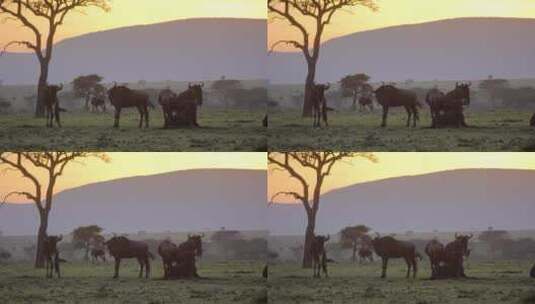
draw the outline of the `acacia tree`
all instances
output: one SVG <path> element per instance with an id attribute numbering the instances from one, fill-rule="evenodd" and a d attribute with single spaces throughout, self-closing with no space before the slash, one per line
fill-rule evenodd
<path id="1" fill-rule="evenodd" d="M 371 77 L 366 74 L 362 73 L 357 73 L 359 74 L 347 75 L 340 80 L 340 84 L 342 91 L 344 97 L 352 97 L 353 99 L 352 107 L 354 111 L 356 108 L 356 104 L 359 93 L 364 91 L 370 87 L 368 83 Z"/>
<path id="2" fill-rule="evenodd" d="M 280 191 L 273 195 L 271 202 L 279 195 L 289 196 L 301 202 L 305 210 L 307 217 L 307 226 L 305 232 L 305 239 L 302 266 L 307 268 L 312 266 L 312 258 L 310 253 L 311 243 L 314 236 L 317 215 L 320 205 L 321 188 L 325 180 L 330 174 L 335 164 L 347 159 L 359 157 L 376 162 L 375 156 L 370 153 L 336 152 L 272 152 L 268 154 L 268 162 L 271 169 L 278 170 L 288 173 L 290 178 L 298 182 L 299 186 L 297 191 Z M 308 174 L 312 174 L 312 181 L 307 179 Z"/>
<path id="3" fill-rule="evenodd" d="M 371 229 L 365 225 L 358 225 L 354 226 L 347 226 L 340 231 L 341 240 L 340 238 L 341 243 L 344 248 L 352 248 L 352 261 L 355 262 L 356 258 L 357 246 L 359 242 Z"/>
<path id="4" fill-rule="evenodd" d="M 361 6 L 376 10 L 375 0 L 268 0 L 268 12 L 270 20 L 276 20 L 281 19 L 287 21 L 292 28 L 296 29 L 299 33 L 300 38 L 293 40 L 280 40 L 275 42 L 271 47 L 271 52 L 280 44 L 289 45 L 301 51 L 305 59 L 307 66 L 307 74 L 305 82 L 305 88 L 303 112 L 303 116 L 311 116 L 312 112 L 312 104 L 311 99 L 313 86 L 316 74 L 316 68 L 320 55 L 322 36 L 326 27 L 331 21 L 335 13 L 354 7 Z M 312 28 L 306 28 L 309 21 L 314 24 Z"/>
<path id="5" fill-rule="evenodd" d="M 105 87 L 101 83 L 103 77 L 99 75 L 95 74 L 88 75 L 82 75 L 77 77 L 72 81 L 73 89 L 75 96 L 81 98 L 85 98 L 85 106 L 86 110 L 89 110 L 89 104 L 91 93 L 99 96 L 105 93 Z"/>
<path id="6" fill-rule="evenodd" d="M 0 0 L 0 15 L 5 16 L 5 20 L 15 20 L 33 33 L 34 38 L 31 40 L 17 40 L 9 42 L 4 48 L 5 51 L 10 45 L 21 45 L 31 50 L 36 54 L 40 67 L 40 74 L 38 82 L 37 100 L 35 116 L 44 116 L 44 107 L 43 100 L 48 79 L 49 67 L 52 58 L 55 36 L 59 28 L 63 23 L 67 15 L 71 12 L 90 7 L 97 7 L 107 11 L 109 10 L 108 0 Z M 39 25 L 42 20 L 48 25 L 43 29 Z"/>
<path id="7" fill-rule="evenodd" d="M 85 249 L 85 261 L 89 260 L 89 251 L 92 245 L 100 245 L 103 241 L 104 237 L 100 234 L 104 229 L 97 225 L 91 225 L 87 226 L 81 226 L 75 229 L 72 233 L 72 239 L 75 248 L 80 249 Z"/>
<path id="8" fill-rule="evenodd" d="M 43 241 L 47 233 L 49 214 L 53 205 L 54 188 L 58 179 L 63 173 L 68 164 L 90 157 L 96 157 L 105 161 L 110 161 L 106 154 L 98 153 L 76 152 L 0 152 L 0 166 L 8 170 L 13 170 L 21 174 L 24 179 L 30 182 L 34 191 L 14 191 L 5 196 L 4 201 L 11 195 L 18 195 L 24 197 L 33 202 L 38 210 L 40 221 L 37 236 L 37 246 L 35 256 L 35 267 L 43 267 L 44 263 L 43 248 Z"/>

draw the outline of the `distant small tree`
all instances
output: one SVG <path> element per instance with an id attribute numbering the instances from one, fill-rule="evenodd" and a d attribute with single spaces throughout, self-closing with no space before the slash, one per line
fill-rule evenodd
<path id="1" fill-rule="evenodd" d="M 0 114 L 4 113 L 8 113 L 10 111 L 12 104 L 6 99 L 1 96 L 0 97 Z"/>
<path id="2" fill-rule="evenodd" d="M 364 236 L 368 233 L 371 229 L 365 225 L 358 225 L 354 226 L 348 226 L 344 228 L 340 231 L 340 241 L 343 248 L 352 248 L 352 261 L 355 262 L 356 260 L 356 254 L 359 241 Z"/>
<path id="3" fill-rule="evenodd" d="M 102 92 L 104 88 L 100 83 L 104 78 L 96 74 L 92 74 L 90 75 L 84 75 L 76 77 L 72 82 L 73 88 L 74 93 L 76 97 L 85 99 L 85 108 L 89 110 L 89 99 L 91 94 L 98 91 Z"/>
<path id="4" fill-rule="evenodd" d="M 479 88 L 484 91 L 489 95 L 491 105 L 495 107 L 495 101 L 497 98 L 501 89 L 504 89 L 509 87 L 509 82 L 505 79 L 501 79 L 495 78 L 494 79 L 492 75 L 489 75 L 488 79 L 484 80 L 479 84 Z"/>
<path id="5" fill-rule="evenodd" d="M 479 240 L 488 244 L 489 248 L 489 255 L 494 258 L 496 251 L 501 247 L 505 240 L 510 239 L 509 233 L 505 230 L 495 230 L 490 226 L 489 229 L 481 233 L 478 238 Z"/>
<path id="6" fill-rule="evenodd" d="M 242 88 L 242 84 L 239 80 L 227 79 L 223 76 L 221 79 L 214 82 L 211 87 L 212 91 L 223 99 L 223 102 L 227 107 L 229 102 L 230 96 L 231 98 L 230 93 L 234 91 Z"/>
<path id="7" fill-rule="evenodd" d="M 369 75 L 362 73 L 347 75 L 340 80 L 340 84 L 342 91 L 343 97 L 353 97 L 352 109 L 356 109 L 356 105 L 359 93 L 363 92 L 363 89 L 370 79 Z"/>
<path id="8" fill-rule="evenodd" d="M 3 263 L 9 260 L 11 257 L 12 256 L 10 252 L 2 248 L 0 248 L 0 263 Z"/>
<path id="9" fill-rule="evenodd" d="M 89 253 L 91 246 L 100 242 L 103 240 L 101 233 L 103 229 L 97 225 L 92 225 L 88 226 L 82 226 L 75 229 L 72 233 L 72 241 L 76 249 L 85 249 L 85 259 L 89 261 Z"/>

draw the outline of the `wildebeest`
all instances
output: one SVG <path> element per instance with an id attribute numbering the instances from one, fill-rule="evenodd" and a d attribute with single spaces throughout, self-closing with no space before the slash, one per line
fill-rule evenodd
<path id="1" fill-rule="evenodd" d="M 311 96 L 313 112 L 314 121 L 313 123 L 313 127 L 321 127 L 322 118 L 326 126 L 328 126 L 327 115 L 328 109 L 326 103 L 325 92 L 330 88 L 330 84 L 314 84 L 312 88 L 313 91 Z"/>
<path id="2" fill-rule="evenodd" d="M 149 105 L 149 96 L 146 92 L 135 90 L 130 89 L 125 86 L 118 86 L 115 83 L 112 88 L 108 90 L 108 95 L 110 102 L 115 108 L 115 114 L 114 127 L 117 128 L 119 127 L 119 123 L 121 111 L 124 108 L 136 107 L 138 110 L 140 115 L 139 128 L 142 128 L 143 120 L 145 120 L 145 127 L 148 128 L 149 124 L 149 113 L 148 109 Z"/>
<path id="3" fill-rule="evenodd" d="M 45 236 L 43 243 L 43 254 L 45 259 L 46 273 L 46 278 L 52 278 L 54 270 L 59 278 L 61 277 L 60 272 L 60 264 L 61 260 L 59 257 L 59 252 L 57 248 L 57 244 L 62 240 L 62 235 L 57 236 Z"/>
<path id="4" fill-rule="evenodd" d="M 174 251 L 177 247 L 174 243 L 169 240 L 164 240 L 164 241 L 160 243 L 158 249 L 158 253 L 162 259 L 163 268 L 164 272 L 164 278 L 167 279 L 172 265 L 172 260 Z"/>
<path id="5" fill-rule="evenodd" d="M 187 90 L 177 95 L 169 89 L 166 89 L 161 92 L 159 98 L 159 102 L 164 113 L 164 128 L 171 126 L 182 126 L 180 125 L 194 126 L 198 127 L 199 125 L 197 121 L 197 107 L 202 106 L 203 100 L 203 91 L 204 83 L 198 84 L 192 84 L 190 83 Z"/>
<path id="6" fill-rule="evenodd" d="M 381 257 L 382 261 L 382 271 L 381 278 L 385 278 L 387 269 L 388 261 L 391 258 L 403 258 L 408 266 L 406 277 L 409 279 L 411 267 L 413 271 L 413 278 L 417 277 L 416 276 L 417 270 L 417 263 L 416 258 L 422 258 L 420 254 L 416 250 L 414 244 L 405 241 L 401 241 L 397 240 L 391 236 L 386 236 L 382 237 L 378 236 L 372 240 L 372 245 L 377 255 Z"/>
<path id="7" fill-rule="evenodd" d="M 264 128 L 268 128 L 268 115 L 266 114 L 263 119 L 262 121 L 262 125 Z"/>
<path id="8" fill-rule="evenodd" d="M 197 235 L 191 235 L 191 233 L 186 241 L 177 246 L 169 240 L 166 240 L 161 243 L 158 248 L 158 252 L 162 259 L 164 271 L 164 278 L 175 277 L 172 275 L 174 267 L 175 268 L 180 264 L 184 265 L 179 266 L 181 274 L 180 277 L 185 277 L 183 272 L 185 267 L 187 267 L 193 271 L 191 276 L 198 277 L 197 271 L 195 265 L 195 258 L 193 262 L 193 269 L 189 264 L 189 258 L 192 253 L 193 258 L 202 256 L 202 240 L 203 234 Z"/>
<path id="9" fill-rule="evenodd" d="M 438 100 L 442 98 L 446 95 L 436 87 L 429 90 L 429 91 L 426 95 L 426 100 L 425 100 L 430 109 L 430 110 L 432 121 L 434 124 L 436 121 L 437 116 L 436 109 L 433 108 L 433 104 L 437 102 L 438 102 Z"/>
<path id="10" fill-rule="evenodd" d="M 109 240 L 104 243 L 107 247 L 110 254 L 115 260 L 115 273 L 113 278 L 118 278 L 119 274 L 119 268 L 121 259 L 130 258 L 135 258 L 139 261 L 140 267 L 139 278 L 141 278 L 143 273 L 143 268 L 145 268 L 145 277 L 148 278 L 150 273 L 150 263 L 149 258 L 153 260 L 153 255 L 149 251 L 148 245 L 144 242 L 140 241 L 136 241 L 130 240 L 123 236 L 115 236 Z"/>
<path id="11" fill-rule="evenodd" d="M 177 279 L 183 279 L 187 278 L 198 277 L 195 262 L 195 253 L 192 251 L 181 251 L 177 252 L 179 256 L 173 264 L 171 265 L 168 276 Z"/>
<path id="12" fill-rule="evenodd" d="M 372 97 L 368 96 L 363 96 L 358 99 L 359 106 L 359 111 L 363 111 L 368 107 L 370 111 L 373 111 L 374 107 L 373 106 L 373 101 Z"/>
<path id="13" fill-rule="evenodd" d="M 167 88 L 160 92 L 158 98 L 158 102 L 162 108 L 162 111 L 164 119 L 164 128 L 168 127 L 169 118 L 168 116 L 169 112 L 169 108 L 168 108 L 171 102 L 177 95 L 171 89 Z"/>
<path id="14" fill-rule="evenodd" d="M 106 112 L 106 107 L 105 98 L 102 96 L 96 96 L 96 95 L 91 97 L 91 101 L 90 101 L 93 113 L 94 112 L 98 112 L 98 111 L 100 108 L 102 112 Z"/>
<path id="15" fill-rule="evenodd" d="M 530 271 L 530 276 L 531 278 L 535 278 L 535 264 L 534 264 Z"/>
<path id="16" fill-rule="evenodd" d="M 268 279 L 268 273 L 269 273 L 268 269 L 268 265 L 266 264 L 263 269 L 262 273 L 262 277 L 265 279 Z"/>
<path id="17" fill-rule="evenodd" d="M 534 113 L 530 120 L 530 126 L 535 127 L 535 113 Z"/>
<path id="18" fill-rule="evenodd" d="M 313 277 L 317 278 L 321 277 L 320 273 L 322 268 L 325 277 L 328 277 L 327 266 L 327 258 L 325 248 L 325 243 L 330 239 L 329 235 L 325 236 L 317 235 L 313 237 L 310 249 L 310 253 L 312 257 L 313 263 L 313 273 L 314 271 Z"/>
<path id="19" fill-rule="evenodd" d="M 447 244 L 444 249 L 444 257 L 443 259 L 445 263 L 453 267 L 455 271 L 453 275 L 455 277 L 466 277 L 463 264 L 465 258 L 470 255 L 470 251 L 468 248 L 468 242 L 473 236 L 472 234 L 466 235 L 459 234 L 455 233 L 455 240 Z"/>
<path id="20" fill-rule="evenodd" d="M 413 119 L 413 127 L 416 127 L 416 122 L 419 118 L 418 108 L 422 106 L 421 105 L 418 100 L 416 93 L 409 90 L 399 89 L 392 85 L 386 84 L 379 87 L 375 92 L 376 97 L 378 104 L 382 105 L 383 111 L 382 122 L 381 127 L 385 127 L 387 123 L 387 119 L 388 113 L 390 107 L 404 107 L 408 115 L 406 124 L 408 128 L 410 125 L 411 116 Z"/>
<path id="21" fill-rule="evenodd" d="M 44 97 L 43 101 L 46 113 L 46 121 L 47 119 L 46 126 L 49 127 L 53 127 L 53 122 L 55 118 L 55 120 L 58 127 L 61 127 L 60 112 L 66 111 L 59 106 L 58 92 L 64 88 L 62 84 L 59 85 L 46 85 L 43 90 L 44 90 Z"/>
<path id="22" fill-rule="evenodd" d="M 429 104 L 432 117 L 432 127 L 450 126 L 449 125 L 460 127 L 467 127 L 463 112 L 463 107 L 470 105 L 470 90 L 471 82 L 467 83 L 457 83 L 454 89 L 442 96 L 435 95 L 435 98 L 429 100 Z M 440 119 L 443 115 L 446 119 Z"/>
<path id="23" fill-rule="evenodd" d="M 360 263 L 362 263 L 366 261 L 367 260 L 371 262 L 373 262 L 373 253 L 370 247 L 362 247 L 358 249 L 359 264 Z"/>
<path id="24" fill-rule="evenodd" d="M 92 248 L 90 252 L 90 253 L 92 259 L 93 264 L 94 263 L 99 261 L 99 257 L 102 261 L 102 262 L 106 262 L 105 251 L 103 248 Z"/>
<path id="25" fill-rule="evenodd" d="M 434 239 L 427 243 L 425 248 L 425 252 L 429 258 L 430 262 L 431 269 L 432 275 L 431 273 L 431 278 L 436 278 L 439 273 L 441 261 L 443 260 L 444 254 L 444 245 L 437 240 L 435 239 Z"/>

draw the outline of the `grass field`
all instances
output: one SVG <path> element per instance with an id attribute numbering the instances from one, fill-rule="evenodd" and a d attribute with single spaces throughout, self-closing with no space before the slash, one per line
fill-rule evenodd
<path id="1" fill-rule="evenodd" d="M 211 108 L 201 108 L 199 115 L 200 128 L 163 129 L 163 118 L 160 110 L 150 111 L 150 129 L 138 129 L 139 116 L 136 109 L 130 109 L 123 111 L 121 118 L 121 127 L 117 129 L 112 128 L 113 122 L 113 116 L 112 112 L 98 114 L 74 112 L 63 113 L 62 120 L 63 128 L 45 128 L 45 119 L 36 119 L 30 114 L 16 114 L 0 116 L 0 145 L 2 149 L 14 151 L 72 150 L 97 151 L 266 151 L 266 130 L 261 126 L 265 111 L 227 110 Z"/>
<path id="2" fill-rule="evenodd" d="M 63 277 L 59 279 L 44 279 L 45 269 L 33 269 L 29 264 L 21 265 L 0 265 L 0 303 L 154 303 L 267 303 L 265 283 L 261 276 L 262 267 L 261 263 L 245 262 L 200 263 L 199 270 L 200 279 L 169 281 L 162 280 L 161 265 L 156 259 L 153 263 L 152 279 L 137 279 L 138 265 L 131 260 L 121 266 L 120 279 L 112 279 L 113 273 L 113 264 L 96 265 L 84 264 L 63 264 Z"/>
<path id="3" fill-rule="evenodd" d="M 329 264 L 330 278 L 312 279 L 312 269 L 302 269 L 296 264 L 277 265 L 272 267 L 269 282 L 269 298 L 272 303 L 350 303 L 375 304 L 390 303 L 409 304 L 453 303 L 457 304 L 480 303 L 490 304 L 497 303 L 535 303 L 535 281 L 529 278 L 528 273 L 531 266 L 530 262 L 514 261 L 486 262 L 468 262 L 466 266 L 466 273 L 471 278 L 459 280 L 429 280 L 429 269 L 427 260 L 421 261 L 418 279 L 405 279 L 406 265 L 399 260 L 391 260 L 389 264 L 387 279 L 380 279 L 380 260 L 368 265 L 348 264 Z"/>
<path id="4" fill-rule="evenodd" d="M 532 113 L 528 111 L 503 109 L 482 111 L 472 111 L 468 109 L 465 114 L 469 128 L 461 128 L 433 129 L 429 127 L 431 123 L 428 109 L 424 108 L 421 112 L 419 125 L 415 128 L 405 128 L 406 114 L 404 109 L 390 110 L 387 128 L 380 128 L 381 120 L 381 109 L 376 109 L 374 113 L 364 113 L 345 110 L 330 112 L 329 121 L 329 126 L 318 129 L 312 128 L 312 118 L 301 118 L 300 111 L 293 110 L 270 112 L 270 124 L 268 138 L 269 151 L 312 150 L 324 150 L 395 151 L 535 151 L 535 129 L 529 127 L 529 121 Z"/>

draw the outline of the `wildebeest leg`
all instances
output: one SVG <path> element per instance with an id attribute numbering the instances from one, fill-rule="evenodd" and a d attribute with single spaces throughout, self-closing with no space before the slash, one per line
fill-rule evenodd
<path id="1" fill-rule="evenodd" d="M 139 126 L 137 127 L 142 128 L 143 120 L 144 116 L 144 112 L 142 106 L 138 106 L 137 108 L 140 116 L 139 125 Z"/>
<path id="2" fill-rule="evenodd" d="M 468 126 L 465 121 L 465 117 L 463 112 L 461 109 L 460 115 L 461 123 L 462 127 L 468 127 Z"/>
<path id="3" fill-rule="evenodd" d="M 407 265 L 407 271 L 406 276 L 407 280 L 409 278 L 412 264 L 410 259 L 406 257 L 407 258 L 404 258 Z"/>
<path id="4" fill-rule="evenodd" d="M 119 123 L 121 111 L 121 107 L 116 107 L 115 110 L 114 124 L 114 128 L 118 128 L 119 127 Z"/>
<path id="5" fill-rule="evenodd" d="M 322 263 L 321 265 L 323 269 L 324 274 L 326 278 L 328 277 L 327 264 L 327 257 L 325 253 L 323 253 L 322 259 Z"/>
<path id="6" fill-rule="evenodd" d="M 115 273 L 113 277 L 114 278 L 118 278 L 119 274 L 119 270 L 121 259 L 119 258 L 115 258 Z"/>
<path id="7" fill-rule="evenodd" d="M 151 268 L 150 267 L 150 261 L 148 256 L 145 256 L 144 260 L 145 264 L 145 269 L 146 273 L 145 274 L 145 278 L 147 278 L 148 279 L 150 275 Z"/>
<path id="8" fill-rule="evenodd" d="M 419 116 L 418 109 L 414 104 L 412 108 L 413 110 L 413 128 L 416 127 L 416 121 L 419 120 Z"/>
<path id="9" fill-rule="evenodd" d="M 416 277 L 418 268 L 417 263 L 416 257 L 412 257 L 413 269 L 413 279 L 417 278 Z"/>
<path id="10" fill-rule="evenodd" d="M 147 106 L 145 104 L 144 108 L 145 116 L 145 127 L 148 128 L 149 126 L 149 111 Z"/>
<path id="11" fill-rule="evenodd" d="M 412 111 L 410 107 L 409 106 L 405 106 L 406 111 L 408 116 L 407 118 L 406 127 L 409 127 L 410 125 L 410 121 L 412 113 Z"/>
<path id="12" fill-rule="evenodd" d="M 138 257 L 137 259 L 140 266 L 139 274 L 138 277 L 141 278 L 143 273 L 144 265 L 144 260 L 142 258 Z"/>
<path id="13" fill-rule="evenodd" d="M 60 263 L 59 254 L 56 254 L 54 261 L 54 267 L 58 278 L 61 278 L 60 271 Z"/>
<path id="14" fill-rule="evenodd" d="M 388 106 L 383 106 L 383 111 L 382 122 L 381 127 L 386 127 L 387 121 L 388 112 L 389 108 Z"/>
<path id="15" fill-rule="evenodd" d="M 382 257 L 382 273 L 381 278 L 386 278 L 386 273 L 388 261 L 388 258 Z"/>
<path id="16" fill-rule="evenodd" d="M 54 109 L 55 114 L 55 118 L 57 125 L 57 126 L 61 128 L 62 126 L 61 127 L 60 116 L 60 109 L 59 104 L 56 104 L 55 107 L 55 111 Z"/>

